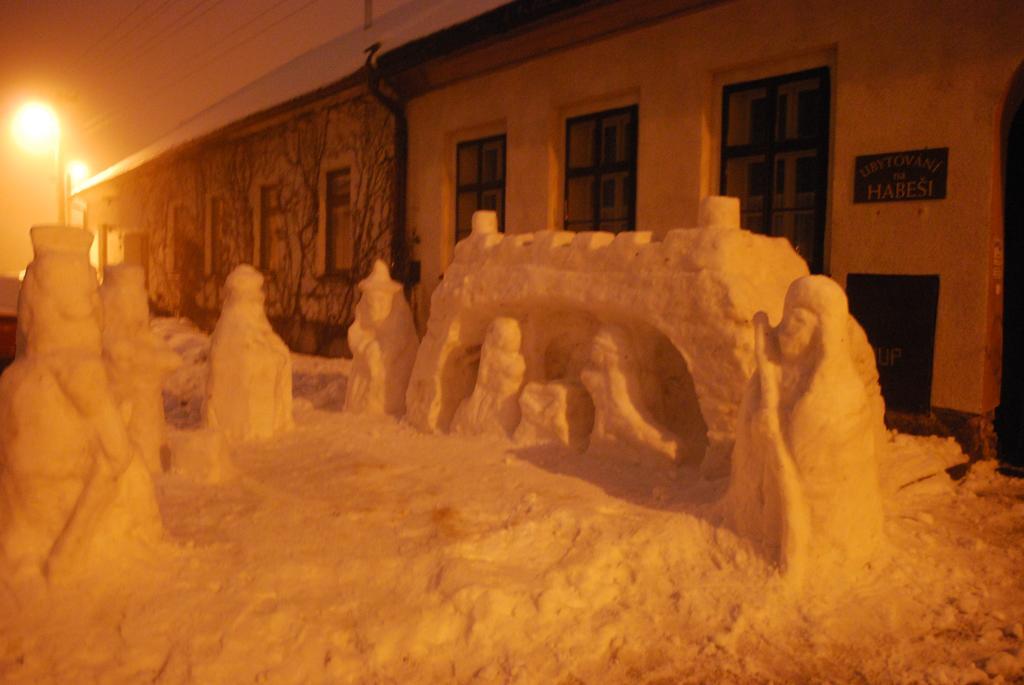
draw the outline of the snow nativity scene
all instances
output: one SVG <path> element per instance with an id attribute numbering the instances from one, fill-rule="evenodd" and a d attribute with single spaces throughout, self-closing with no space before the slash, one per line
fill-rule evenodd
<path id="1" fill-rule="evenodd" d="M 1024 683 L 1024 343 L 1020 273 L 1024 273 L 1024 5 L 999 0 L 931 5 L 870 0 L 855 7 L 821 0 L 504 0 L 407 2 L 97 3 L 89 22 L 78 8 L 50 1 L 12 11 L 9 64 L 37 55 L 56 103 L 33 102 L 16 111 L 6 181 L 11 227 L 1 227 L 0 380 L 0 683 L 613 683 Z M 73 173 L 72 154 L 99 159 L 98 174 Z"/>

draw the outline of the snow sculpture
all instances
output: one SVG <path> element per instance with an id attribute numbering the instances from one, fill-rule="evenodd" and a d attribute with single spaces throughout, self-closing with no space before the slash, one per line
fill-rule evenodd
<path id="1" fill-rule="evenodd" d="M 799 578 L 808 561 L 826 560 L 853 565 L 866 561 L 882 538 L 882 510 L 875 436 L 874 407 L 851 356 L 847 300 L 840 286 L 825 276 L 806 276 L 792 283 L 786 296 L 782 321 L 772 330 L 765 312 L 755 316 L 756 367 L 745 392 L 732 460 L 730 486 L 725 499 L 726 514 L 739 532 L 760 542 L 794 578 Z"/>
<path id="2" fill-rule="evenodd" d="M 622 445 L 627 446 L 639 455 L 652 454 L 673 460 L 677 457 L 678 444 L 675 438 L 655 421 L 645 407 L 639 386 L 637 372 L 634 366 L 634 352 L 626 331 L 616 326 L 607 325 L 602 327 L 593 340 L 589 365 L 582 370 L 581 379 L 593 401 L 595 414 L 590 446 L 591 451 Z"/>
<path id="3" fill-rule="evenodd" d="M 358 284 L 363 294 L 356 308 L 355 322 L 348 329 L 348 340 L 353 358 L 345 399 L 345 411 L 401 415 L 405 408 L 405 393 L 418 344 L 418 340 L 410 309 L 402 294 L 402 285 L 391 279 L 387 266 L 377 259 L 370 275 Z"/>
<path id="4" fill-rule="evenodd" d="M 291 357 L 287 346 L 274 332 L 264 312 L 263 275 L 252 266 L 243 264 L 235 268 L 226 280 L 227 293 L 222 312 L 211 338 L 209 371 L 204 410 L 207 426 L 221 430 L 230 442 L 268 438 L 293 426 Z"/>
<path id="5" fill-rule="evenodd" d="M 525 372 L 525 361 L 520 351 L 522 336 L 519 324 L 515 319 L 500 316 L 491 323 L 482 348 L 478 376 L 473 393 L 459 405 L 452 423 L 452 432 L 467 434 L 497 433 L 510 437 L 521 419 L 518 398 Z"/>
<path id="6" fill-rule="evenodd" d="M 160 537 L 161 522 L 150 477 L 130 439 L 115 399 L 102 356 L 99 299 L 95 274 L 87 261 L 92 235 L 83 230 L 57 226 L 37 226 L 30 229 L 35 256 L 20 291 L 18 312 L 21 340 L 16 361 L 0 376 L 0 550 L 5 561 L 17 569 L 41 569 L 50 579 L 68 576 L 85 565 L 122 556 L 132 542 L 145 546 Z"/>
<path id="7" fill-rule="evenodd" d="M 143 461 L 152 473 L 161 472 L 160 450 L 166 441 L 166 426 L 161 388 L 163 379 L 182 363 L 182 359 L 154 335 L 150 328 L 145 276 L 141 266 L 123 264 L 106 267 L 100 293 L 103 309 L 103 350 L 114 394 L 128 420 L 129 436 L 141 451 Z"/>
<path id="8" fill-rule="evenodd" d="M 645 404 L 659 423 L 672 431 L 681 445 L 680 458 L 704 458 L 712 473 L 726 477 L 741 399 L 754 366 L 753 314 L 762 310 L 778 321 L 789 283 L 809 273 L 806 264 L 786 240 L 740 230 L 734 198 L 706 198 L 701 207 L 701 227 L 670 230 L 659 242 L 645 231 L 619 233 L 546 231 L 529 234 L 502 234 L 474 214 L 473 234 L 456 245 L 455 258 L 432 296 L 430 318 L 409 383 L 406 420 L 424 431 L 446 431 L 461 401 L 473 391 L 472 366 L 464 361 L 485 336 L 487 326 L 497 313 L 515 316 L 521 323 L 527 382 L 579 384 L 579 368 L 573 363 L 558 363 L 555 347 L 578 347 L 585 358 L 591 340 L 602 324 L 613 323 L 627 330 L 639 351 L 637 355 Z M 874 410 L 874 433 L 881 446 L 886 439 L 873 352 L 860 326 L 849 317 L 853 356 Z M 677 378 L 671 392 L 663 390 L 668 376 Z"/>
<path id="9" fill-rule="evenodd" d="M 554 443 L 574 447 L 585 441 L 594 422 L 594 409 L 586 390 L 581 384 L 557 381 L 549 383 L 531 382 L 524 387 L 519 399 L 521 419 L 515 433 L 516 442 L 528 444 Z"/>

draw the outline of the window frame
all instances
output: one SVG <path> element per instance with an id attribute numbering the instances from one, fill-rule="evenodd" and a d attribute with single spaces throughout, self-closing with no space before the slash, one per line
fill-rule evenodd
<path id="1" fill-rule="evenodd" d="M 571 231 L 588 230 L 597 231 L 602 230 L 600 215 L 602 191 L 598 180 L 605 174 L 627 172 L 630 179 L 624 190 L 629 199 L 629 208 L 626 220 L 627 226 L 619 231 L 636 231 L 638 138 L 639 122 L 639 106 L 634 104 L 623 107 L 614 108 L 567 118 L 565 126 L 563 202 L 563 230 Z M 630 114 L 628 160 L 611 164 L 601 164 L 601 120 L 623 114 Z M 588 229 L 577 229 L 570 226 L 569 211 L 569 189 L 570 179 L 589 177 L 594 181 L 592 227 Z M 571 129 L 573 125 L 588 121 L 597 121 L 592 140 L 592 153 L 595 164 L 589 167 L 573 169 L 570 165 L 571 153 Z"/>
<path id="2" fill-rule="evenodd" d="M 482 208 L 482 193 L 495 190 L 501 190 L 501 205 L 496 211 L 497 215 L 499 232 L 505 232 L 505 208 L 507 204 L 507 184 L 508 154 L 507 133 L 502 133 L 494 135 L 458 142 L 455 149 L 454 198 L 454 229 L 453 234 L 455 243 L 459 242 L 459 210 L 458 200 L 461 193 L 475 192 L 477 212 Z M 488 143 L 500 142 L 502 147 L 501 181 L 494 181 L 486 182 L 482 181 L 483 161 L 483 147 Z M 469 147 L 478 147 L 476 183 L 459 184 L 459 161 L 460 151 Z M 463 239 L 469 235 L 465 234 Z"/>
<path id="3" fill-rule="evenodd" d="M 353 222 L 354 218 L 352 186 L 353 172 L 352 165 L 344 164 L 324 171 L 324 205 L 324 250 L 323 275 L 330 277 L 345 276 L 350 274 L 355 261 L 355 246 Z M 337 265 L 333 257 L 335 245 L 335 234 L 332 230 L 332 207 L 331 180 L 335 175 L 345 174 L 348 178 L 348 203 L 350 240 L 352 249 L 349 264 L 342 266 Z"/>
<path id="4" fill-rule="evenodd" d="M 767 186 L 761 211 L 763 230 L 754 231 L 773 236 L 772 222 L 776 184 L 776 154 L 812 151 L 816 153 L 816 173 L 821 182 L 816 194 L 814 205 L 814 254 L 807 260 L 811 273 L 824 273 L 825 241 L 829 187 L 829 149 L 831 137 L 831 69 L 827 65 L 795 72 L 725 85 L 722 91 L 722 107 L 719 192 L 726 195 L 728 163 L 730 159 L 763 155 L 767 177 Z M 819 120 L 822 126 L 814 138 L 798 138 L 779 141 L 777 114 L 778 90 L 781 84 L 819 78 Z M 729 132 L 730 98 L 734 93 L 764 88 L 767 102 L 766 125 L 768 136 L 764 143 L 750 143 L 739 145 L 729 145 Z"/>

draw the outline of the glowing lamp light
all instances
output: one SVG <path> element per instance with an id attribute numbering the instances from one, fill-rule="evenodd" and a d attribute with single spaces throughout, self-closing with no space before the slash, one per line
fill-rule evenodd
<path id="1" fill-rule="evenodd" d="M 58 144 L 60 133 L 60 126 L 58 118 L 52 107 L 40 102 L 31 102 L 22 106 L 16 113 L 13 120 L 12 131 L 17 143 L 26 150 L 32 153 L 41 153 L 54 150 Z"/>
<path id="2" fill-rule="evenodd" d="M 89 169 L 86 163 L 80 160 L 75 160 L 68 163 L 66 168 L 72 191 L 76 188 L 88 178 L 89 174 Z"/>

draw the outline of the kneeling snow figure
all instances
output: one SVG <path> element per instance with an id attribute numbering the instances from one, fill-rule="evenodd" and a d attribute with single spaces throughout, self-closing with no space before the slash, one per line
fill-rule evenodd
<path id="1" fill-rule="evenodd" d="M 401 284 L 391 279 L 387 266 L 377 259 L 370 275 L 358 284 L 363 294 L 356 308 L 355 322 L 349 328 L 347 336 L 353 359 L 346 392 L 345 411 L 400 415 L 405 411 L 405 395 L 419 343 L 409 306 L 403 297 Z"/>
<path id="2" fill-rule="evenodd" d="M 845 294 L 833 280 L 823 276 L 808 276 L 795 280 L 787 292 L 781 324 L 772 329 L 764 312 L 755 315 L 756 369 L 748 384 L 741 407 L 731 465 L 731 479 L 725 502 L 727 515 L 738 532 L 761 543 L 792 579 L 798 583 L 808 563 L 825 561 L 852 567 L 867 561 L 883 537 L 883 514 L 877 472 L 875 414 L 861 376 L 857 373 L 851 352 L 848 308 Z"/>
<path id="3" fill-rule="evenodd" d="M 625 445 L 641 455 L 647 454 L 675 460 L 678 452 L 678 442 L 670 432 L 658 425 L 644 404 L 634 357 L 634 350 L 625 329 L 612 325 L 604 325 L 593 339 L 588 365 L 582 370 L 580 378 L 590 395 L 594 405 L 594 425 L 591 437 L 590 449 L 603 449 L 612 444 Z"/>
<path id="4" fill-rule="evenodd" d="M 106 267 L 100 292 L 103 308 L 103 349 L 114 394 L 128 420 L 129 436 L 141 451 L 144 463 L 153 474 L 161 471 L 160 451 L 166 440 L 166 425 L 161 387 L 164 378 L 182 363 L 181 358 L 153 334 L 150 325 L 144 270 L 141 266 L 122 264 Z"/>
<path id="5" fill-rule="evenodd" d="M 523 383 L 525 371 L 525 360 L 520 351 L 522 335 L 518 321 L 508 317 L 498 317 L 490 325 L 482 347 L 479 369 L 475 387 L 471 395 L 460 404 L 453 418 L 452 432 L 466 434 L 496 433 L 511 436 L 520 420 L 519 392 Z"/>
<path id="6" fill-rule="evenodd" d="M 239 441 L 268 438 L 293 426 L 291 357 L 288 347 L 274 332 L 264 312 L 263 276 L 251 265 L 239 265 L 228 277 L 226 282 L 227 294 L 222 312 L 211 338 L 208 377 L 205 402 L 205 414 L 207 426 L 221 430 L 229 441 Z"/>
<path id="7" fill-rule="evenodd" d="M 132 541 L 145 547 L 159 538 L 162 528 L 151 479 L 130 438 L 115 398 L 102 355 L 99 299 L 95 274 L 87 261 L 92 235 L 83 230 L 57 226 L 36 226 L 31 231 L 35 257 L 26 274 L 19 298 L 19 344 L 17 360 L 0 377 L 0 555 L 17 569 L 40 569 L 50 578 L 67 576 L 87 563 L 121 558 Z"/>

